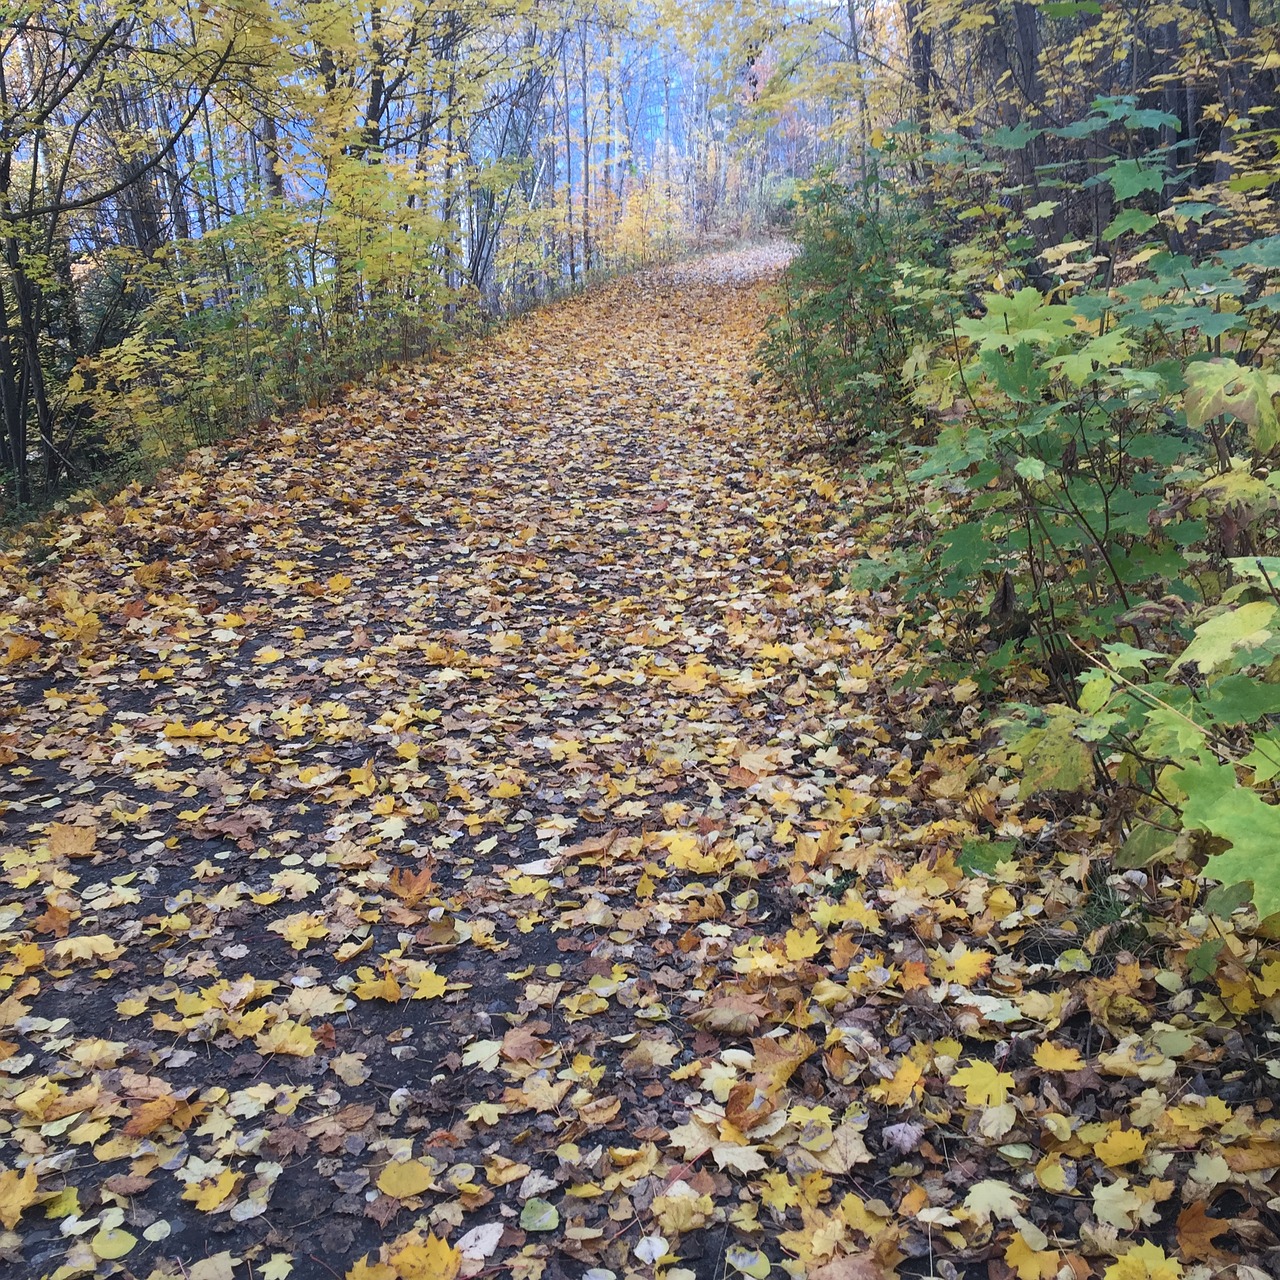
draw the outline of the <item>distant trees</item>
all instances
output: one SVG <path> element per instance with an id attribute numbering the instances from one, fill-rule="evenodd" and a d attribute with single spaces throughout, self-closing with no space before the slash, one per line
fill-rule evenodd
<path id="1" fill-rule="evenodd" d="M 744 210 L 753 194 L 728 140 L 738 104 L 712 52 L 663 0 L 567 0 L 533 7 L 518 0 L 243 0 L 194 6 L 185 0 L 106 0 L 85 6 L 30 0 L 11 7 L 0 41 L 0 473 L 8 503 L 21 505 L 111 458 L 170 453 L 326 389 L 389 358 L 409 357 L 442 338 L 469 299 L 495 310 L 526 303 L 594 271 L 672 249 L 694 215 L 703 231 Z"/>

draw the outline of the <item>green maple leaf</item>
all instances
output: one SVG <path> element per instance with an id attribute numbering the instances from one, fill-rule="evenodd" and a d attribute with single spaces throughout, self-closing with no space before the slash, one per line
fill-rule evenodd
<path id="1" fill-rule="evenodd" d="M 1228 886 L 1247 881 L 1253 885 L 1253 901 L 1262 919 L 1280 911 L 1280 807 L 1266 804 L 1257 792 L 1239 785 L 1233 766 L 1197 760 L 1180 768 L 1175 779 L 1187 797 L 1181 811 L 1186 828 L 1202 830 L 1231 843 L 1231 848 L 1208 858 L 1204 873 Z"/>

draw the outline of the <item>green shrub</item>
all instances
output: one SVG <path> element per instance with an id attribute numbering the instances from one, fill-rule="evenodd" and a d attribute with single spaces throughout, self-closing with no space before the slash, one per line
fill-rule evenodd
<path id="1" fill-rule="evenodd" d="M 769 336 L 765 359 L 780 380 L 847 440 L 879 433 L 869 467 L 902 477 L 899 505 L 910 513 L 912 535 L 848 569 L 850 586 L 877 590 L 891 583 L 921 606 L 922 661 L 942 675 L 976 672 L 981 687 L 992 692 L 1009 665 L 1037 659 L 1060 697 L 1051 707 L 1006 707 L 1007 742 L 1023 768 L 1023 795 L 1111 788 L 1111 813 L 1130 824 L 1121 862 L 1138 867 L 1168 856 L 1192 860 L 1228 885 L 1245 881 L 1261 915 L 1280 907 L 1280 468 L 1280 376 L 1275 371 L 1280 315 L 1280 235 L 1241 240 L 1233 209 L 1194 197 L 1159 208 L 1169 147 L 1144 144 L 1156 129 L 1174 130 L 1176 119 L 1117 100 L 1099 100 L 1074 130 L 1098 143 L 1084 188 L 1107 187 L 1111 220 L 1096 237 L 1047 246 L 1036 269 L 1026 258 L 1026 225 L 1000 190 L 981 190 L 998 166 L 951 138 L 929 161 L 934 174 L 951 167 L 928 219 L 965 229 L 940 266 L 930 261 L 924 216 L 912 218 L 888 192 L 847 193 L 828 179 L 808 190 L 800 221 L 802 251 L 784 283 L 782 313 Z M 940 424 L 931 439 L 908 428 L 912 410 Z M 958 625 L 946 632 L 927 621 L 942 609 Z M 1221 894 L 1209 901 L 1229 910 L 1240 898 Z"/>
<path id="2" fill-rule="evenodd" d="M 800 250 L 784 274 L 779 290 L 779 313 L 768 329 L 761 353 L 763 363 L 783 387 L 845 443 L 900 426 L 910 415 L 903 369 L 915 345 L 937 338 L 937 326 L 931 305 L 913 288 L 913 280 L 934 255 L 929 225 L 919 211 L 873 177 L 857 188 L 846 187 L 827 172 L 797 189 L 795 218 Z"/>

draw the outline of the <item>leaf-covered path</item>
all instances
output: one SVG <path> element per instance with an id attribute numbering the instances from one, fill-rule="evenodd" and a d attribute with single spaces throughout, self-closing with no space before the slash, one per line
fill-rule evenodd
<path id="1" fill-rule="evenodd" d="M 993 833 L 1031 846 L 1049 827 L 967 737 L 963 690 L 888 693 L 902 651 L 891 603 L 829 588 L 835 560 L 855 533 L 832 474 L 816 461 L 784 462 L 790 432 L 748 377 L 762 311 L 758 254 L 616 284 L 529 317 L 462 359 L 409 370 L 269 429 L 239 453 L 205 455 L 149 493 L 130 493 L 67 524 L 49 560 L 13 553 L 4 566 L 4 882 L 0 913 L 0 1253 L 19 1274 L 445 1280 L 460 1275 L 764 1277 L 772 1263 L 831 1280 L 938 1274 L 1086 1278 L 1139 1239 L 1127 1278 L 1178 1248 L 1189 1263 L 1218 1257 L 1206 1192 L 1229 1185 L 1233 1210 L 1254 1220 L 1236 1245 L 1264 1248 L 1265 1192 L 1280 1142 L 1247 1080 L 1229 1100 L 1204 1098 L 1202 1069 L 1227 1076 L 1241 1047 L 1182 1017 L 1192 1003 L 1122 950 L 1110 970 L 1089 977 L 1075 887 L 1087 876 L 1087 829 L 1058 832 L 1056 877 L 963 879 L 951 854 L 963 839 Z"/>

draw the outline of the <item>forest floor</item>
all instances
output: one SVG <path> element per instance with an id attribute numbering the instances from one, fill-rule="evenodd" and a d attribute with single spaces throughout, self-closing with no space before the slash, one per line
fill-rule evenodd
<path id="1" fill-rule="evenodd" d="M 759 286 L 779 254 L 760 250 L 619 282 L 529 316 L 461 358 L 400 370 L 328 407 L 270 424 L 237 451 L 199 453 L 164 481 L 71 518 L 39 555 L 16 550 L 0 566 L 0 802 L 0 1261 L 12 1276 L 132 1275 L 210 1280 L 408 1280 L 763 1276 L 1149 1280 L 1278 1274 L 1274 1025 L 1280 961 L 1242 934 L 1205 963 L 1190 881 L 1100 876 L 1090 855 L 1104 835 L 1099 813 L 1028 794 L 979 714 L 977 685 L 899 680 L 918 644 L 897 601 L 841 588 L 834 572 L 864 534 L 866 487 L 798 444 L 787 413 L 751 384 L 752 352 L 767 310 Z"/>

